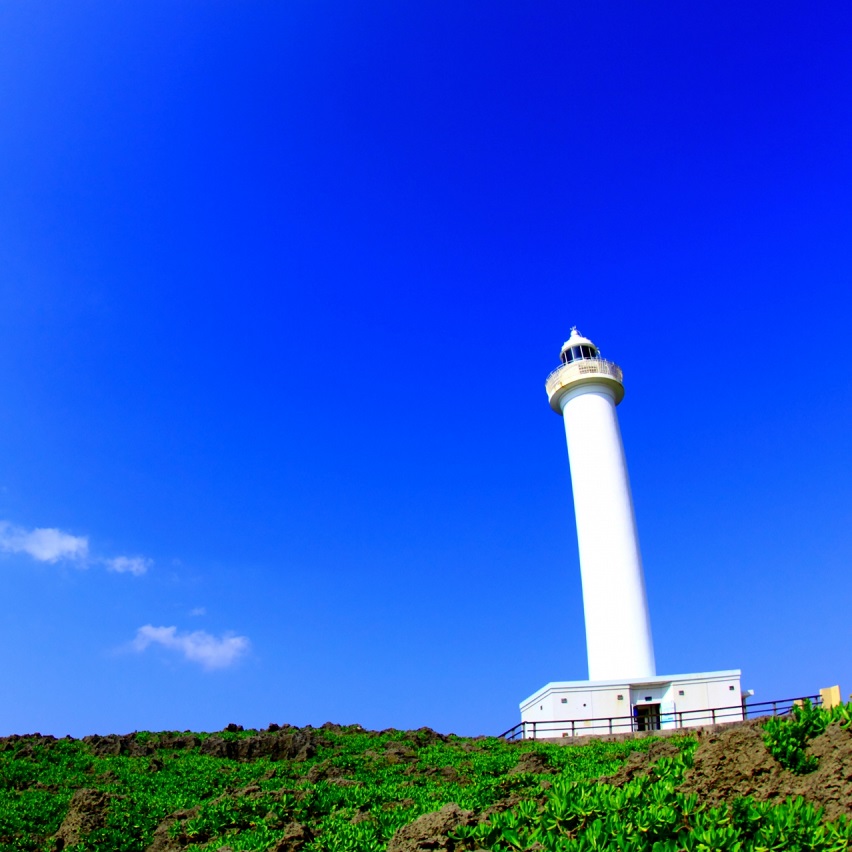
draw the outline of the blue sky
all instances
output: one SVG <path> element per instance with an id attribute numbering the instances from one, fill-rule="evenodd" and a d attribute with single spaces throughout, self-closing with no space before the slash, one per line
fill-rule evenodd
<path id="1" fill-rule="evenodd" d="M 586 677 L 579 571 L 564 433 L 542 386 L 574 324 L 624 369 L 627 393 L 619 412 L 635 500 L 660 672 L 740 668 L 757 701 L 806 694 L 835 683 L 852 692 L 852 485 L 850 343 L 852 260 L 852 15 L 847 4 L 675 3 L 343 2 L 151 2 L 141 4 L 11 2 L 0 8 L 0 544 L 4 603 L 0 626 L 0 732 L 57 734 L 335 722 L 497 734 L 519 720 L 518 703 L 548 681 Z"/>

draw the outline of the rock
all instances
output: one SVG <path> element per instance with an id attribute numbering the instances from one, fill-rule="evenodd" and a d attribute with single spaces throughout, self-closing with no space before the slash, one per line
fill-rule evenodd
<path id="1" fill-rule="evenodd" d="M 447 742 L 449 738 L 445 735 L 436 732 L 432 729 L 427 727 L 422 727 L 410 733 L 412 739 L 415 739 L 420 746 L 430 745 L 438 743 L 443 743 Z"/>
<path id="2" fill-rule="evenodd" d="M 385 760 L 390 764 L 395 764 L 415 761 L 417 757 L 416 751 L 408 745 L 400 742 L 393 741 L 388 743 L 385 749 Z"/>
<path id="3" fill-rule="evenodd" d="M 438 776 L 445 781 L 452 782 L 460 780 L 461 776 L 455 767 L 449 766 L 440 767 L 428 766 L 422 769 L 415 764 L 409 764 L 404 771 L 403 774 L 407 776 L 415 776 L 419 775 L 426 776 Z"/>
<path id="4" fill-rule="evenodd" d="M 201 742 L 200 738 L 194 735 L 180 734 L 164 734 L 159 736 L 156 745 L 156 749 L 183 750 L 189 750 L 198 746 Z"/>
<path id="5" fill-rule="evenodd" d="M 94 830 L 105 826 L 109 806 L 110 796 L 105 792 L 93 789 L 84 788 L 78 790 L 74 793 L 70 802 L 68 811 L 60 827 L 54 836 L 55 848 L 59 850 L 75 845 L 83 841 Z"/>
<path id="6" fill-rule="evenodd" d="M 152 840 L 145 852 L 180 852 L 188 842 L 181 832 L 176 838 L 171 836 L 172 826 L 176 823 L 182 823 L 196 816 L 201 808 L 195 808 L 177 811 L 169 816 L 160 823 L 155 830 Z"/>
<path id="7" fill-rule="evenodd" d="M 648 774 L 653 764 L 661 757 L 673 757 L 680 753 L 681 747 L 675 743 L 662 739 L 651 744 L 649 748 L 642 750 L 632 751 L 617 772 L 611 776 L 604 776 L 599 780 L 617 786 L 621 786 L 639 776 Z"/>
<path id="8" fill-rule="evenodd" d="M 802 775 L 796 775 L 782 767 L 769 752 L 763 741 L 762 720 L 753 720 L 701 737 L 692 769 L 687 772 L 681 790 L 686 793 L 696 793 L 701 801 L 713 807 L 748 794 L 759 801 L 783 802 L 788 797 L 802 796 L 824 810 L 825 819 L 833 820 L 852 811 L 852 729 L 844 729 L 837 723 L 830 725 L 825 732 L 811 741 L 807 750 L 819 760 L 815 771 Z"/>
<path id="9" fill-rule="evenodd" d="M 455 803 L 449 803 L 436 812 L 424 814 L 409 824 L 398 829 L 388 844 L 387 852 L 427 852 L 431 850 L 443 850 L 451 852 L 456 849 L 454 841 L 448 836 L 450 832 L 461 826 L 469 826 L 475 822 L 472 812 L 463 810 Z"/>
<path id="10" fill-rule="evenodd" d="M 297 822 L 292 822 L 286 827 L 284 836 L 274 845 L 267 852 L 298 852 L 308 843 L 313 839 L 313 835 L 307 827 Z"/>
<path id="11" fill-rule="evenodd" d="M 312 784 L 316 784 L 320 781 L 326 780 L 339 779 L 345 777 L 345 771 L 340 767 L 331 764 L 327 759 L 321 762 L 313 765 L 304 776 L 305 780 Z"/>
<path id="12" fill-rule="evenodd" d="M 256 798 L 263 795 L 262 788 L 256 784 L 251 784 L 239 790 L 235 793 L 235 796 L 240 797 Z"/>
<path id="13" fill-rule="evenodd" d="M 100 756 L 117 755 L 121 754 L 122 738 L 115 734 L 106 736 L 92 735 L 83 738 L 83 742 L 88 745 L 93 754 Z"/>
<path id="14" fill-rule="evenodd" d="M 513 775 L 523 773 L 542 774 L 546 773 L 551 774 L 559 771 L 551 766 L 545 754 L 540 751 L 524 751 L 520 756 L 516 765 L 508 770 L 507 775 Z"/>
<path id="15" fill-rule="evenodd" d="M 199 753 L 210 756 L 245 761 L 266 757 L 275 760 L 284 760 L 303 761 L 311 758 L 316 754 L 318 739 L 316 735 L 302 731 L 296 730 L 270 733 L 265 732 L 235 740 L 226 739 L 217 734 L 212 735 L 200 742 Z"/>

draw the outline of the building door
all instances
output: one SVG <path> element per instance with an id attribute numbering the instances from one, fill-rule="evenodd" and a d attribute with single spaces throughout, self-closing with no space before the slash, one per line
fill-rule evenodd
<path id="1" fill-rule="evenodd" d="M 660 723 L 660 703 L 654 704 L 646 704 L 634 705 L 634 710 L 635 730 L 642 731 L 659 730 L 661 726 Z"/>

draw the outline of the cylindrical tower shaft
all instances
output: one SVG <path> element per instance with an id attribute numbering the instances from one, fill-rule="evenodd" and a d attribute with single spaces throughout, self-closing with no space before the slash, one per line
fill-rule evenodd
<path id="1" fill-rule="evenodd" d="M 549 376 L 546 385 L 552 408 L 563 416 L 568 448 L 578 538 L 590 680 L 626 680 L 655 676 L 654 652 L 637 529 L 622 440 L 615 408 L 624 396 L 621 369 L 600 357 L 597 348 L 574 329 L 562 352 L 563 365 Z"/>
<path id="2" fill-rule="evenodd" d="M 589 675 L 589 680 L 608 680 L 654 676 L 655 666 L 651 629 L 638 537 L 624 451 L 611 388 L 590 383 L 579 386 L 562 397 L 563 412 L 572 482 L 582 581 Z"/>

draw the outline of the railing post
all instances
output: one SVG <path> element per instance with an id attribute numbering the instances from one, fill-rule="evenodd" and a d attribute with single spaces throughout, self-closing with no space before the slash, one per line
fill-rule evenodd
<path id="1" fill-rule="evenodd" d="M 716 709 L 714 708 L 712 709 L 711 710 L 711 714 L 712 724 L 716 725 Z"/>

